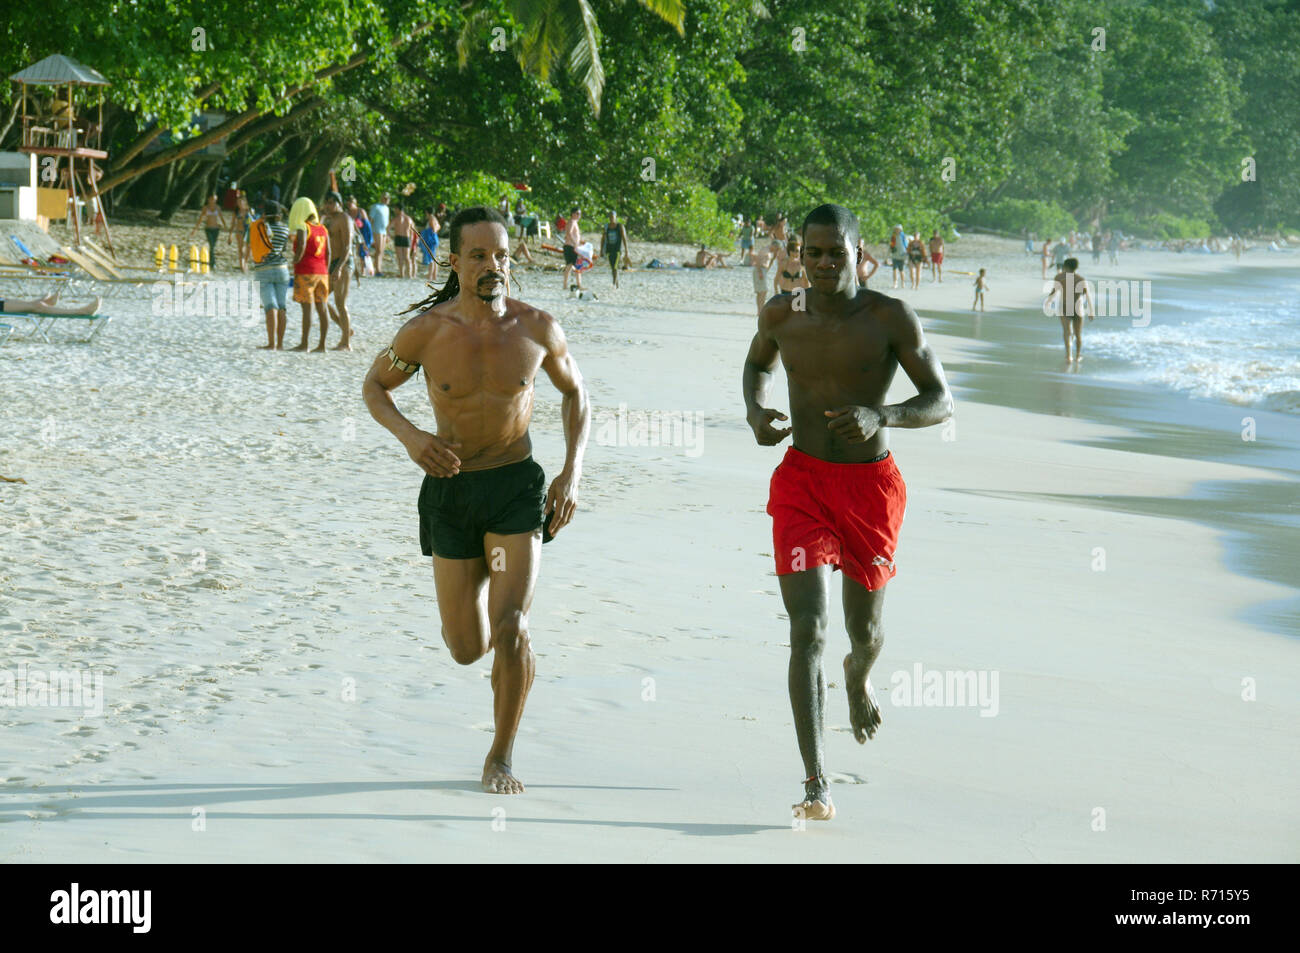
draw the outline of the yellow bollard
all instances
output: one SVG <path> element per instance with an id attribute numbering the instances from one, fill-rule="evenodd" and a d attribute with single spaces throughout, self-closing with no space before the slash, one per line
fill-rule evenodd
<path id="1" fill-rule="evenodd" d="M 192 245 L 190 251 L 189 259 L 190 263 L 189 271 L 193 273 L 199 272 L 199 249 L 197 245 Z"/>
<path id="2" fill-rule="evenodd" d="M 164 269 L 166 258 L 166 250 L 164 245 L 160 242 L 156 248 L 155 257 L 156 266 L 160 272 Z"/>
<path id="3" fill-rule="evenodd" d="M 170 263 L 172 271 L 177 271 L 180 267 L 177 261 L 176 254 L 176 247 L 174 244 L 171 251 L 167 254 L 167 261 Z"/>
<path id="4" fill-rule="evenodd" d="M 200 249 L 200 271 L 205 274 L 210 271 L 210 267 L 209 250 L 207 246 L 202 246 Z"/>

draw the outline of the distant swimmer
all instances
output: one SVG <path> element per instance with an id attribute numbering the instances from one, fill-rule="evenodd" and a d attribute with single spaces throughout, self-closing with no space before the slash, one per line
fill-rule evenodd
<path id="1" fill-rule="evenodd" d="M 1054 277 L 1051 291 L 1044 303 L 1044 309 L 1049 312 L 1053 301 L 1059 293 L 1061 297 L 1059 313 L 1063 333 L 1067 364 L 1071 363 L 1071 336 L 1073 335 L 1075 346 L 1073 362 L 1077 365 L 1082 359 L 1081 355 L 1082 345 L 1081 335 L 1084 312 L 1090 321 L 1094 319 L 1093 303 L 1086 278 L 1077 272 L 1079 261 L 1073 257 L 1063 262 L 1062 270 Z"/>
<path id="2" fill-rule="evenodd" d="M 793 443 L 772 477 L 767 512 L 772 516 L 776 570 L 790 626 L 789 689 L 805 776 L 803 801 L 793 806 L 797 817 L 825 821 L 835 814 L 822 761 L 826 681 L 822 666 L 832 567 L 843 570 L 843 602 L 851 649 L 844 666 L 852 731 L 861 744 L 876 734 L 882 719 L 868 675 L 883 646 L 882 616 L 885 585 L 895 574 L 895 549 L 906 505 L 906 487 L 887 445 L 885 427 L 919 428 L 938 424 L 952 416 L 953 402 L 939 361 L 927 344 L 917 315 L 906 302 L 856 287 L 858 220 L 847 208 L 827 204 L 810 211 L 803 224 L 803 262 L 811 282 L 802 310 L 793 307 L 793 295 L 776 295 L 763 307 L 744 367 L 743 386 L 748 421 L 760 446 L 774 446 L 793 433 Z M 779 357 L 784 366 L 789 387 L 790 417 L 768 406 L 768 394 Z M 919 393 L 901 404 L 883 404 L 891 382 L 900 365 Z M 793 417 L 790 428 L 774 425 Z"/>
<path id="3" fill-rule="evenodd" d="M 363 395 L 371 415 L 400 441 L 425 474 L 418 501 L 419 537 L 424 556 L 431 556 L 443 638 L 455 662 L 468 666 L 493 649 L 494 737 L 481 774 L 484 792 L 522 794 L 525 786 L 512 774 L 513 745 L 536 669 L 528 622 L 542 545 L 573 519 L 590 416 L 586 389 L 558 322 L 551 315 L 506 295 L 510 276 L 508 227 L 496 211 L 478 205 L 461 211 L 449 223 L 449 277 L 443 288 L 411 309 L 423 309 L 399 329 L 391 346 L 377 357 L 364 382 Z M 529 429 L 539 368 L 563 395 L 561 414 L 567 447 L 564 468 L 548 487 L 541 467 L 532 459 Z M 423 432 L 397 410 L 391 393 L 423 367 L 438 434 Z"/>

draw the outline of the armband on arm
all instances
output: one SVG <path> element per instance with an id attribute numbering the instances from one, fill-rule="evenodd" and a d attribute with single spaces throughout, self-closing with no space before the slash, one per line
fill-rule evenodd
<path id="1" fill-rule="evenodd" d="M 420 365 L 417 363 L 406 362 L 398 358 L 391 345 L 387 350 L 386 355 L 390 360 L 390 369 L 396 369 L 405 374 L 410 375 L 415 373 L 420 370 Z"/>

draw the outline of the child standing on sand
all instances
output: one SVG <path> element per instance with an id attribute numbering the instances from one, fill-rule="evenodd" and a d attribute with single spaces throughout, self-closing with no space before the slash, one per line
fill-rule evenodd
<path id="1" fill-rule="evenodd" d="M 988 282 L 986 276 L 986 269 L 981 268 L 974 282 L 975 290 L 974 302 L 971 311 L 977 310 L 976 305 L 981 312 L 985 311 L 984 302 L 984 294 L 988 287 Z"/>

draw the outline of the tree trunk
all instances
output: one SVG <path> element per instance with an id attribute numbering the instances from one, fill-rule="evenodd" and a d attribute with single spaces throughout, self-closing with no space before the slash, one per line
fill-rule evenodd
<path id="1" fill-rule="evenodd" d="M 168 222 L 177 210 L 183 208 L 197 190 L 206 183 L 207 178 L 200 167 L 191 169 L 188 175 L 182 178 L 180 186 L 172 190 L 172 194 L 166 199 L 159 212 L 159 221 Z"/>
<path id="2" fill-rule="evenodd" d="M 330 179 L 329 174 L 345 151 L 345 145 L 337 140 L 326 140 L 325 145 L 315 162 L 311 167 L 311 172 L 306 177 L 306 184 L 304 193 L 312 197 L 323 196 L 330 188 Z"/>

